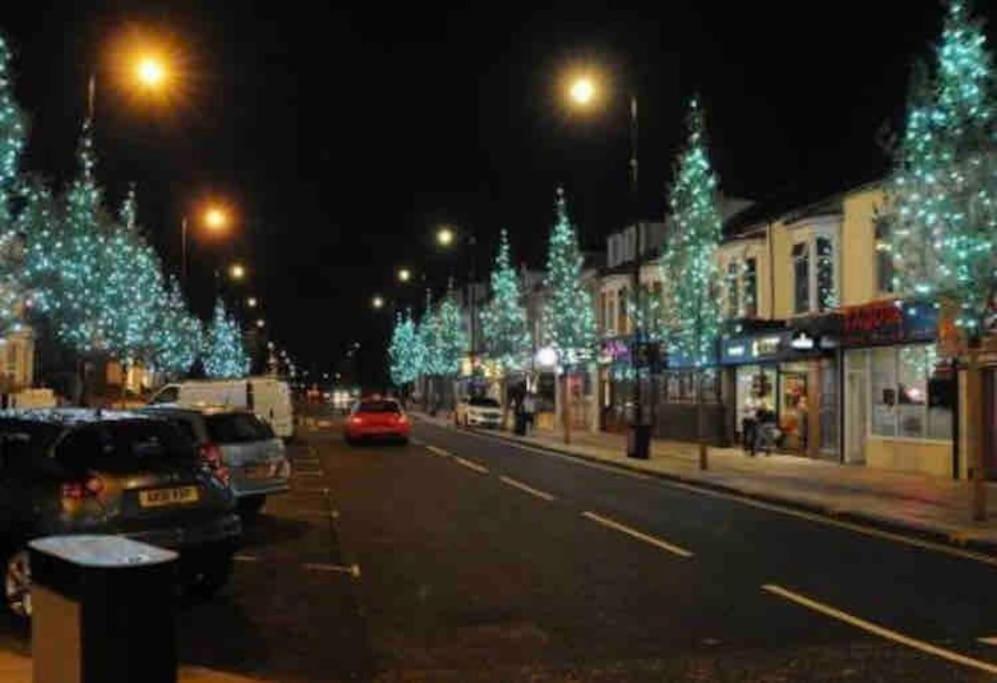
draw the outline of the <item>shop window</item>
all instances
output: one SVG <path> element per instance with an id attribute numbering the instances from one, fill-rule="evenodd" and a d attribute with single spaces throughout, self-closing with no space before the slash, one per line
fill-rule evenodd
<path id="1" fill-rule="evenodd" d="M 753 258 L 747 258 L 744 262 L 744 266 L 742 276 L 743 317 L 750 318 L 756 317 L 758 313 L 757 302 L 757 259 Z"/>
<path id="2" fill-rule="evenodd" d="M 872 434 L 906 438 L 947 440 L 952 438 L 952 418 L 954 399 L 954 381 L 937 374 L 937 353 L 933 345 L 912 345 L 900 347 L 877 348 L 870 351 L 870 375 L 872 414 Z"/>
<path id="3" fill-rule="evenodd" d="M 732 261 L 727 264 L 725 281 L 727 298 L 727 316 L 730 318 L 736 318 L 740 317 L 739 291 L 738 282 L 739 278 L 738 275 L 739 265 L 737 261 Z"/>
<path id="4" fill-rule="evenodd" d="M 666 373 L 665 377 L 667 398 L 669 402 L 695 402 L 695 391 L 696 381 L 695 372 L 690 370 L 677 370 Z"/>
<path id="5" fill-rule="evenodd" d="M 878 218 L 875 224 L 875 253 L 877 288 L 880 293 L 891 293 L 895 290 L 893 280 L 894 276 L 893 255 L 890 248 L 891 226 L 885 218 Z"/>
<path id="6" fill-rule="evenodd" d="M 798 243 L 793 245 L 792 253 L 794 273 L 794 313 L 804 313 L 810 311 L 809 266 L 809 251 L 807 243 Z"/>
<path id="7" fill-rule="evenodd" d="M 715 403 L 719 402 L 720 385 L 719 384 L 719 374 L 715 368 L 708 368 L 701 371 L 702 375 L 702 387 L 701 400 L 705 403 Z M 693 373 L 695 382 L 699 380 L 698 373 Z"/>
<path id="8" fill-rule="evenodd" d="M 627 301 L 628 293 L 627 288 L 622 288 L 618 290 L 617 299 L 617 316 L 616 333 L 620 335 L 626 334 L 628 330 L 627 325 Z"/>

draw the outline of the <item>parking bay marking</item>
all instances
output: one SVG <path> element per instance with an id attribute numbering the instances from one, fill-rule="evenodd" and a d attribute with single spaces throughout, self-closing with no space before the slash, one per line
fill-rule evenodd
<path id="1" fill-rule="evenodd" d="M 588 511 L 584 511 L 581 515 L 597 523 L 625 534 L 649 544 L 682 557 L 688 558 L 693 556 L 692 552 L 686 549 L 640 531 L 595 513 Z"/>
<path id="2" fill-rule="evenodd" d="M 326 563 L 305 563 L 301 566 L 307 570 L 321 572 L 340 573 L 344 573 L 356 578 L 360 578 L 360 569 L 357 564 L 347 565 L 349 566 Z"/>
<path id="3" fill-rule="evenodd" d="M 763 584 L 762 590 L 781 597 L 792 602 L 886 639 L 958 664 L 993 674 L 997 674 L 997 665 L 961 654 L 900 633 L 891 629 L 870 622 L 775 584 Z"/>
<path id="4" fill-rule="evenodd" d="M 553 495 L 532 487 L 524 483 L 506 476 L 500 476 L 500 481 L 529 494 L 549 502 L 553 501 L 555 498 Z"/>

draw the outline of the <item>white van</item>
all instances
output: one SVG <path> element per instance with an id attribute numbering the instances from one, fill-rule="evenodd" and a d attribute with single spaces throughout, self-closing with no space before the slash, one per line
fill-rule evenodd
<path id="1" fill-rule="evenodd" d="M 269 423 L 275 434 L 284 439 L 292 438 L 294 430 L 294 418 L 290 391 L 286 382 L 270 377 L 251 377 L 241 380 L 199 380 L 168 384 L 158 391 L 150 400 L 150 404 L 172 404 L 180 406 L 220 406 L 247 409 Z"/>

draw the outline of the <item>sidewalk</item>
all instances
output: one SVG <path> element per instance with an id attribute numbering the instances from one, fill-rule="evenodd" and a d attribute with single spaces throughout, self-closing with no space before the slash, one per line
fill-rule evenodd
<path id="1" fill-rule="evenodd" d="M 32 659 L 28 656 L 7 651 L 0 651 L 0 681 L 7 683 L 32 683 Z M 197 667 L 185 667 L 181 666 L 179 670 L 178 683 L 265 683 L 258 680 L 214 671 Z"/>
<path id="2" fill-rule="evenodd" d="M 571 434 L 571 445 L 563 444 L 563 434 L 550 430 L 539 430 L 528 437 L 519 437 L 505 431 L 487 431 L 489 435 L 672 480 L 783 504 L 832 517 L 914 534 L 941 542 L 978 549 L 991 554 L 997 554 L 997 484 L 987 484 L 992 518 L 977 524 L 970 520 L 969 482 L 841 464 L 786 455 L 748 457 L 738 448 L 709 448 L 709 471 L 699 471 L 697 444 L 654 439 L 650 459 L 645 461 L 625 457 L 626 439 L 624 435 L 576 431 Z M 417 413 L 416 418 L 453 428 L 453 422 Z"/>

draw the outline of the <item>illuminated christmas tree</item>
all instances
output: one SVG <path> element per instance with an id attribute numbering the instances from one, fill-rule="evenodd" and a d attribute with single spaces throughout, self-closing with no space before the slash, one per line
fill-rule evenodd
<path id="1" fill-rule="evenodd" d="M 575 229 L 569 220 L 563 190 L 559 188 L 557 192 L 555 224 L 550 232 L 545 283 L 547 294 L 543 315 L 545 342 L 557 351 L 560 364 L 568 369 L 591 359 L 594 354 L 597 338 L 597 333 L 592 302 L 590 293 L 582 284 L 581 277 L 583 262 Z"/>
<path id="2" fill-rule="evenodd" d="M 424 311 L 417 325 L 417 334 L 421 351 L 421 361 L 418 374 L 430 377 L 443 374 L 444 364 L 441 359 L 441 354 L 439 349 L 438 318 L 436 311 L 432 303 L 431 292 L 427 290 Z"/>
<path id="3" fill-rule="evenodd" d="M 421 345 L 418 333 L 410 312 L 406 311 L 405 315 L 399 314 L 396 319 L 389 350 L 389 370 L 393 384 L 398 387 L 404 387 L 414 381 L 419 376 L 422 363 L 421 354 Z"/>
<path id="4" fill-rule="evenodd" d="M 204 343 L 204 334 L 202 322 L 188 311 L 179 283 L 171 277 L 165 299 L 159 307 L 158 314 L 159 320 L 154 338 L 154 362 L 156 367 L 172 377 L 182 377 L 187 374 L 200 353 Z"/>
<path id="5" fill-rule="evenodd" d="M 437 338 L 435 347 L 438 355 L 438 374 L 448 377 L 456 376 L 460 372 L 461 361 L 467 352 L 468 348 L 468 336 L 464 327 L 463 317 L 459 306 L 456 301 L 451 283 L 446 296 L 440 304 L 437 314 L 436 332 Z"/>
<path id="6" fill-rule="evenodd" d="M 249 358 L 244 349 L 242 334 L 238 324 L 226 311 L 223 303 L 220 298 L 216 303 L 212 321 L 207 333 L 206 346 L 203 359 L 205 371 L 208 376 L 215 378 L 237 378 L 247 376 L 249 369 Z"/>
<path id="7" fill-rule="evenodd" d="M 0 335 L 20 326 L 25 295 L 21 274 L 23 266 L 22 241 L 15 226 L 11 206 L 22 183 L 20 176 L 20 158 L 26 142 L 25 118 L 13 95 L 13 86 L 10 74 L 10 52 L 6 39 L 0 34 Z"/>
<path id="8" fill-rule="evenodd" d="M 703 115 L 697 100 L 692 99 L 687 119 L 688 133 L 686 145 L 678 156 L 674 180 L 669 197 L 669 223 L 671 232 L 663 264 L 668 274 L 665 308 L 673 325 L 668 338 L 673 349 L 690 360 L 697 368 L 713 363 L 716 340 L 719 334 L 722 315 L 718 294 L 720 290 L 716 254 L 722 231 L 722 221 L 717 192 L 717 180 L 710 166 L 706 146 Z"/>
<path id="9" fill-rule="evenodd" d="M 502 229 L 499 248 L 491 275 L 492 298 L 482 312 L 482 326 L 485 350 L 489 357 L 499 365 L 505 375 L 511 370 L 521 368 L 529 357 L 531 350 L 531 341 L 527 328 L 526 313 L 523 305 L 517 274 L 510 261 L 510 253 L 507 232 Z"/>
<path id="10" fill-rule="evenodd" d="M 889 248 L 893 257 L 896 292 L 904 296 L 947 303 L 956 311 L 953 321 L 973 339 L 980 336 L 990 315 L 997 269 L 997 245 L 993 242 L 997 226 L 997 130 L 994 108 L 995 84 L 992 62 L 981 23 L 969 15 L 964 0 L 950 0 L 940 43 L 936 49 L 937 65 L 933 80 L 916 77 L 910 97 L 905 131 L 897 154 L 896 167 L 890 183 L 891 237 Z"/>

